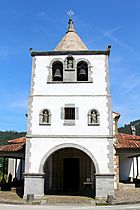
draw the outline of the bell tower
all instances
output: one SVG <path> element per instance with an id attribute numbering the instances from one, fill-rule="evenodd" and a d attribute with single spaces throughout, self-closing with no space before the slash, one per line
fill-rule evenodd
<path id="1" fill-rule="evenodd" d="M 89 50 L 83 42 L 74 28 L 74 24 L 71 15 L 70 16 L 66 33 L 53 51 L 38 51 L 30 50 L 32 58 L 32 75 L 28 109 L 27 138 L 25 165 L 25 178 L 24 197 L 26 198 L 28 194 L 34 194 L 35 198 L 40 198 L 45 194 L 51 192 L 75 193 L 82 192 L 86 194 L 86 187 L 97 198 L 106 198 L 108 194 L 114 195 L 113 143 L 112 126 L 112 111 L 110 90 L 108 60 L 110 52 L 110 46 L 105 50 Z M 72 166 L 67 168 L 68 163 Z M 75 170 L 75 175 L 72 174 Z"/>

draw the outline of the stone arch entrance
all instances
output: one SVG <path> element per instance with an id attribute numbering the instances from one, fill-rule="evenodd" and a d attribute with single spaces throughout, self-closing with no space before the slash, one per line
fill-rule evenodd
<path id="1" fill-rule="evenodd" d="M 71 146 L 65 145 L 65 147 L 55 149 L 44 161 L 43 169 L 44 175 L 45 173 L 44 180 L 44 193 L 47 194 L 51 193 L 60 194 L 81 194 L 85 195 L 86 194 L 95 195 L 95 174 L 98 170 L 97 163 L 95 164 L 89 155 L 82 150 Z"/>

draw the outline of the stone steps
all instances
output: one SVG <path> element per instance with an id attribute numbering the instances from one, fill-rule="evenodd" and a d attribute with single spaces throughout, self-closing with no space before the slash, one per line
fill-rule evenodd
<path id="1" fill-rule="evenodd" d="M 135 188 L 135 184 L 133 183 L 119 183 L 119 188 L 122 189 L 120 188 L 124 189 Z"/>
<path id="2" fill-rule="evenodd" d="M 63 203 L 68 204 L 84 204 L 95 205 L 95 200 L 91 198 L 87 197 L 79 196 L 54 196 L 50 195 L 52 196 L 47 195 L 49 196 L 44 196 L 42 200 L 41 201 L 42 204 L 65 204 Z"/>

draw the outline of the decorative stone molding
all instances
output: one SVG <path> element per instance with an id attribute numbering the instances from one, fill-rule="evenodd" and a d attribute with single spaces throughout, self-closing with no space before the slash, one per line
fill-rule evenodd
<path id="1" fill-rule="evenodd" d="M 76 65 L 75 63 L 76 67 L 77 70 L 77 64 L 82 61 L 86 62 L 88 65 L 88 81 L 83 81 L 86 82 L 93 82 L 92 75 L 92 67 L 90 62 L 88 62 L 90 61 L 84 58 L 80 58 L 76 60 Z M 84 82 L 82 81 L 77 81 L 80 82 Z M 77 76 L 77 71 L 76 74 Z"/>
<path id="2" fill-rule="evenodd" d="M 66 60 L 64 60 L 60 58 L 56 58 L 51 61 L 49 66 L 47 67 L 48 69 L 48 74 L 47 83 L 55 84 L 58 83 L 90 83 L 88 82 L 92 83 L 93 82 L 92 75 L 92 67 L 89 61 L 90 60 L 88 60 L 84 58 L 75 59 L 71 54 L 67 54 L 69 55 L 64 59 Z M 82 61 L 86 63 L 87 63 L 88 69 L 88 80 L 86 81 L 77 81 L 77 64 Z M 54 62 L 58 62 L 57 61 L 62 63 L 63 67 L 63 81 L 53 81 L 52 68 Z M 73 59 L 73 63 L 69 65 L 72 65 L 68 67 L 68 59 L 71 59 L 71 62 Z"/>
<path id="3" fill-rule="evenodd" d="M 47 67 L 48 69 L 48 75 L 47 82 L 50 83 L 48 82 L 54 83 L 52 82 L 57 83 L 59 83 L 59 81 L 53 81 L 53 80 L 52 76 L 53 78 L 52 71 L 52 67 L 54 62 L 58 62 L 57 61 L 62 63 L 62 64 L 64 68 L 64 63 L 63 59 L 59 58 L 57 58 L 53 59 L 50 63 L 51 64 Z M 62 82 L 61 80 L 60 82 Z"/>
<path id="4" fill-rule="evenodd" d="M 92 153 L 86 148 L 80 145 L 72 143 L 63 143 L 65 144 L 61 144 L 57 145 L 51 149 L 45 154 L 40 163 L 39 170 L 40 174 L 41 173 L 43 172 L 43 168 L 45 163 L 49 156 L 53 154 L 56 151 L 60 149 L 69 148 L 73 148 L 78 149 L 82 151 L 88 155 L 91 159 L 93 162 L 95 166 L 96 173 L 98 174 L 100 173 L 98 163 L 96 159 Z"/>

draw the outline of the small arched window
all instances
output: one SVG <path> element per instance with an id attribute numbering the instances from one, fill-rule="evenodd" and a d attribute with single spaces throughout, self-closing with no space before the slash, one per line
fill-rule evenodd
<path id="1" fill-rule="evenodd" d="M 40 112 L 39 119 L 39 124 L 44 125 L 50 125 L 51 123 L 51 114 L 49 110 L 48 109 L 44 109 Z"/>
<path id="2" fill-rule="evenodd" d="M 88 113 L 88 125 L 99 125 L 100 123 L 100 117 L 99 112 L 95 109 L 91 109 Z"/>
<path id="3" fill-rule="evenodd" d="M 55 81 L 63 81 L 63 66 L 62 62 L 58 61 L 55 61 L 52 65 L 52 80 Z"/>
<path id="4" fill-rule="evenodd" d="M 88 81 L 88 65 L 85 61 L 81 61 L 77 63 L 77 81 Z"/>

